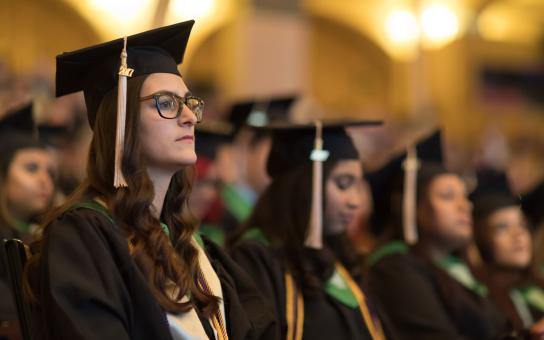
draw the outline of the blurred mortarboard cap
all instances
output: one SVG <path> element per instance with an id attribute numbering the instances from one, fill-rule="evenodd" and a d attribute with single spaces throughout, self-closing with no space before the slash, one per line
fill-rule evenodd
<path id="1" fill-rule="evenodd" d="M 203 156 L 211 160 L 215 159 L 217 150 L 221 145 L 229 143 L 231 134 L 233 130 L 233 126 L 229 122 L 216 120 L 204 120 L 204 121 L 195 126 L 195 149 L 198 156 Z"/>
<path id="2" fill-rule="evenodd" d="M 63 96 L 74 92 L 83 91 L 90 125 L 93 129 L 97 111 L 104 96 L 118 85 L 120 62 L 120 54 L 123 49 L 124 39 L 117 39 L 112 41 L 66 53 L 57 56 L 56 91 L 56 96 Z M 170 73 L 180 75 L 176 66 L 182 62 L 188 40 L 194 22 L 192 20 L 144 32 L 127 37 L 127 66 L 134 70 L 132 77 L 156 73 Z"/>
<path id="3" fill-rule="evenodd" d="M 18 150 L 30 148 L 44 148 L 45 144 L 38 140 L 36 133 L 36 128 L 33 116 L 33 105 L 31 103 L 6 113 L 0 121 L 0 169 L 5 173 L 13 157 Z"/>
<path id="4" fill-rule="evenodd" d="M 39 139 L 46 143 L 46 144 L 57 148 L 62 147 L 68 144 L 74 133 L 68 126 L 60 124 L 54 125 L 56 124 L 42 123 L 37 126 L 38 133 Z"/>
<path id="5" fill-rule="evenodd" d="M 30 134 L 34 134 L 36 130 L 35 122 L 33 116 L 33 107 L 32 103 L 30 103 L 11 111 L 6 112 L 0 120 L 0 133 L 3 134 L 7 132 L 18 132 Z"/>
<path id="6" fill-rule="evenodd" d="M 303 164 L 311 164 L 310 155 L 314 148 L 316 133 L 316 128 L 314 124 L 302 124 L 282 123 L 278 122 L 269 125 L 263 129 L 272 133 L 272 145 L 267 162 L 267 172 L 273 178 L 280 176 Z M 352 126 L 361 126 L 366 125 L 373 126 L 381 124 L 381 121 L 343 120 L 338 120 L 334 121 L 322 121 L 322 131 L 323 149 L 329 152 L 328 160 L 359 159 L 359 154 L 345 128 Z"/>
<path id="7" fill-rule="evenodd" d="M 439 129 L 431 134 L 427 137 L 416 143 L 416 147 L 417 157 L 420 162 L 427 162 L 443 164 L 443 155 L 442 134 Z"/>
<path id="8" fill-rule="evenodd" d="M 243 102 L 239 102 L 232 105 L 228 114 L 228 121 L 237 129 L 242 126 L 246 124 L 247 118 L 252 111 L 253 107 L 255 106 L 256 102 L 252 101 L 247 101 Z"/>
<path id="9" fill-rule="evenodd" d="M 419 164 L 429 163 L 442 164 L 443 160 L 442 135 L 440 130 L 438 130 L 419 140 L 413 145 L 409 147 L 416 152 L 410 153 L 406 151 L 397 156 L 392 159 L 379 169 L 367 174 L 366 178 L 370 186 L 373 203 L 373 209 L 371 217 L 372 228 L 375 233 L 383 232 L 392 223 L 397 223 L 400 221 L 392 221 L 392 215 L 395 205 L 403 205 L 406 198 L 401 199 L 406 185 L 407 176 L 411 177 L 412 181 L 417 178 L 408 174 L 407 168 L 415 172 Z M 415 197 L 415 183 L 410 183 L 411 191 L 410 195 Z M 414 160 L 409 160 L 412 156 L 418 158 Z M 413 164 L 416 160 L 418 164 Z M 412 197 L 412 201 L 416 198 Z M 409 229 L 413 229 L 412 225 Z M 404 215 L 404 208 L 402 212 Z"/>
<path id="10" fill-rule="evenodd" d="M 379 169 L 368 173 L 366 177 L 371 187 L 373 196 L 376 204 L 382 201 L 381 197 L 387 195 L 387 192 L 392 190 L 394 188 L 389 188 L 392 184 L 391 180 L 395 177 L 401 176 L 403 172 L 403 164 L 408 155 L 406 151 L 392 159 Z M 419 162 L 443 164 L 443 153 L 441 131 L 438 130 L 416 142 L 415 148 L 417 156 Z M 390 190 L 384 190 L 386 186 Z M 394 189 L 403 189 L 399 187 Z"/>
<path id="11" fill-rule="evenodd" d="M 532 189 L 528 192 L 521 195 L 521 207 L 533 227 L 539 227 L 543 223 L 544 219 L 544 211 L 543 207 L 544 197 L 544 181 L 542 181 Z"/>
<path id="12" fill-rule="evenodd" d="M 476 175 L 477 181 L 477 186 L 470 194 L 470 199 L 473 203 L 473 215 L 476 220 L 485 218 L 498 209 L 511 206 L 520 206 L 520 200 L 515 197 L 510 188 L 510 185 L 506 173 L 490 169 L 479 170 Z"/>
<path id="13" fill-rule="evenodd" d="M 229 121 L 234 127 L 234 133 L 236 133 L 240 128 L 245 126 L 250 127 L 262 127 L 277 122 L 284 122 L 289 120 L 290 109 L 297 98 L 296 96 L 284 96 L 280 97 L 276 97 L 269 100 L 257 100 L 241 102 L 237 103 L 232 106 L 228 117 Z"/>

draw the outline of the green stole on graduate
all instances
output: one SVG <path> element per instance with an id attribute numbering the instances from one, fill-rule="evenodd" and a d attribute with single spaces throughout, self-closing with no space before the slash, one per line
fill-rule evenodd
<path id="1" fill-rule="evenodd" d="M 362 291 L 351 277 L 349 273 L 340 262 L 335 262 L 335 270 L 324 286 L 324 291 L 337 301 L 353 309 L 358 309 L 373 339 L 378 340 L 384 339 L 383 332 L 379 320 L 373 318 L 367 307 L 366 298 Z M 290 271 L 285 271 L 284 280 L 286 291 L 286 316 L 288 329 L 287 334 L 287 340 L 297 340 L 302 338 L 303 334 L 304 306 L 303 294 L 298 286 L 297 288 Z M 253 228 L 248 230 L 242 235 L 242 239 L 248 239 L 257 241 L 266 246 L 271 244 L 259 228 Z"/>
<path id="2" fill-rule="evenodd" d="M 238 222 L 241 222 L 248 218 L 254 205 L 250 202 L 239 193 L 233 185 L 225 184 L 221 190 L 221 195 L 226 206 L 229 212 L 231 212 Z"/>
<path id="3" fill-rule="evenodd" d="M 465 287 L 482 297 L 486 297 L 488 293 L 488 290 L 486 286 L 475 278 L 467 264 L 463 260 L 458 257 L 452 255 L 448 255 L 440 260 L 435 262 L 436 265 L 442 269 L 452 278 L 458 282 Z"/>
<path id="4" fill-rule="evenodd" d="M 530 306 L 544 313 L 544 290 L 540 287 L 536 285 L 532 284 L 521 287 L 512 289 L 509 294 L 519 316 L 523 323 L 525 327 L 531 326 L 535 321 L 530 311 Z"/>

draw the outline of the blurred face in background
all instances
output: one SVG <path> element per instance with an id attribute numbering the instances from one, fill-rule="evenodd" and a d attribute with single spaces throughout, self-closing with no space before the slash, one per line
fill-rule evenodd
<path id="1" fill-rule="evenodd" d="M 332 235 L 340 233 L 344 231 L 354 222 L 358 215 L 363 204 L 362 171 L 362 166 L 359 160 L 345 160 L 337 162 L 327 179 L 325 185 L 325 192 L 324 231 L 325 235 Z"/>
<path id="2" fill-rule="evenodd" d="M 488 216 L 486 226 L 490 232 L 490 237 L 493 259 L 496 265 L 507 268 L 522 269 L 526 268 L 530 263 L 532 256 L 532 251 L 531 236 L 526 224 L 523 214 L 519 207 L 515 206 L 511 206 L 498 209 Z"/>
<path id="3" fill-rule="evenodd" d="M 419 225 L 423 232 L 429 236 L 431 242 L 434 242 L 448 250 L 454 250 L 466 245 L 471 240 L 472 234 L 472 216 L 471 218 L 472 205 L 467 196 L 465 184 L 460 177 L 454 174 L 441 174 L 432 179 L 427 191 L 427 195 L 418 207 L 418 211 Z"/>
<path id="4" fill-rule="evenodd" d="M 266 163 L 272 144 L 272 140 L 270 136 L 266 136 L 261 138 L 249 147 L 249 151 L 247 154 L 247 158 L 246 179 L 248 183 L 257 193 L 261 193 L 264 191 L 271 181 L 266 171 Z"/>
<path id="5" fill-rule="evenodd" d="M 30 148 L 17 151 L 14 156 L 7 171 L 5 182 L 5 191 L 7 206 L 11 215 L 15 218 L 21 221 L 26 221 L 35 215 L 44 213 L 51 203 L 54 195 L 54 181 L 56 170 L 54 164 L 53 157 L 47 150 L 36 148 Z"/>

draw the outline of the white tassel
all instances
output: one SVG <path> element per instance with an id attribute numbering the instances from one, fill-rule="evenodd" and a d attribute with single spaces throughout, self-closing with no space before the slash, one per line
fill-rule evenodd
<path id="1" fill-rule="evenodd" d="M 323 245 L 322 234 L 322 223 L 323 225 L 322 216 L 322 180 L 323 162 L 327 159 L 329 155 L 328 151 L 323 150 L 322 129 L 322 125 L 320 121 L 316 121 L 316 133 L 314 149 L 310 157 L 313 162 L 312 181 L 312 196 L 310 217 L 309 230 L 305 242 L 305 246 L 316 249 L 321 249 Z"/>
<path id="2" fill-rule="evenodd" d="M 407 151 L 407 156 L 403 164 L 404 170 L 404 181 L 403 204 L 403 231 L 405 242 L 410 245 L 417 243 L 418 237 L 416 218 L 417 173 L 419 165 L 417 157 L 417 152 L 415 146 L 410 146 Z"/>
<path id="3" fill-rule="evenodd" d="M 132 76 L 134 70 L 127 67 L 127 51 L 126 53 L 127 38 L 124 36 L 124 46 L 121 55 L 121 64 L 119 69 L 117 111 L 117 124 L 116 135 L 115 150 L 114 173 L 114 188 L 127 187 L 127 183 L 122 172 L 122 159 L 124 146 L 125 136 L 126 112 L 126 102 L 127 82 L 127 78 Z"/>

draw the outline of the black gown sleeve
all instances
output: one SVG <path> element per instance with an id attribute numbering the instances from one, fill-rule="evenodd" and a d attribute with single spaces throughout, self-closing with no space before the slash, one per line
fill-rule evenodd
<path id="1" fill-rule="evenodd" d="M 114 252 L 100 228 L 113 228 L 112 224 L 104 217 L 92 212 L 82 216 L 72 211 L 66 213 L 51 224 L 45 237 L 41 255 L 41 298 L 43 318 L 49 339 L 63 340 L 68 339 L 92 340 L 105 339 L 126 340 L 131 339 L 130 330 L 130 299 L 114 258 Z"/>
<path id="2" fill-rule="evenodd" d="M 417 264 L 414 259 L 402 254 L 387 256 L 370 268 L 368 280 L 368 287 L 371 294 L 380 308 L 388 315 L 392 325 L 394 325 L 396 336 L 401 339 L 407 339 L 430 340 L 439 339 L 443 340 L 464 339 L 456 329 L 439 297 L 435 288 L 424 269 Z"/>
<path id="3" fill-rule="evenodd" d="M 273 314 L 276 321 L 275 326 L 275 331 L 276 339 L 282 339 L 287 331 L 286 321 L 284 320 L 285 302 L 285 289 L 283 286 L 283 271 L 281 265 L 273 256 L 270 249 L 256 240 L 243 240 L 230 250 L 230 254 L 233 260 L 248 273 L 262 295 L 266 297 L 273 307 Z"/>
<path id="4" fill-rule="evenodd" d="M 7 261 L 7 256 L 4 247 L 4 240 L 15 238 L 20 238 L 15 231 L 8 227 L 0 226 L 0 321 L 16 321 L 18 318 L 14 299 L 12 293 Z"/>
<path id="5" fill-rule="evenodd" d="M 227 327 L 230 338 L 235 339 L 254 339 L 271 340 L 278 339 L 276 327 L 276 318 L 274 314 L 272 305 L 269 301 L 260 291 L 255 284 L 254 277 L 247 269 L 233 261 L 218 245 L 208 239 L 203 238 L 206 252 L 214 268 L 220 279 L 223 291 L 225 306 L 227 317 Z"/>

